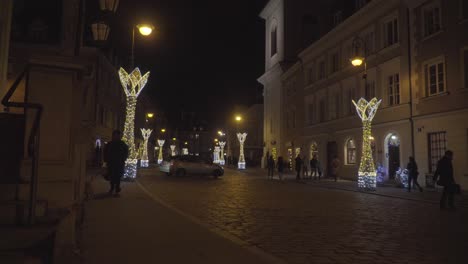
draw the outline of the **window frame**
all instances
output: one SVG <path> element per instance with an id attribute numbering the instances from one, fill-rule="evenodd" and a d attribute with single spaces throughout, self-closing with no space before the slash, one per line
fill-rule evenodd
<path id="1" fill-rule="evenodd" d="M 447 132 L 445 131 L 435 131 L 437 132 L 433 132 L 427 133 L 428 165 L 428 172 L 430 173 L 434 173 L 436 169 L 437 165 L 437 162 L 444 156 L 445 152 L 447 149 Z M 434 148 L 432 148 L 433 144 L 431 143 L 436 143 L 437 146 Z M 432 139 L 431 136 L 435 136 Z M 442 134 L 443 138 L 441 139 Z M 433 153 L 433 152 L 437 152 L 438 153 Z"/>
<path id="2" fill-rule="evenodd" d="M 400 84 L 400 80 L 399 73 L 395 73 L 388 76 L 387 77 L 387 105 L 389 106 L 393 106 L 398 105 L 401 103 Z"/>
<path id="3" fill-rule="evenodd" d="M 356 165 L 357 163 L 357 148 L 355 139 L 351 137 L 352 138 L 348 138 L 345 142 L 345 152 L 346 160 L 345 158 L 346 164 L 347 165 Z M 350 147 L 349 145 L 352 140 L 354 143 L 354 147 Z"/>
<path id="4" fill-rule="evenodd" d="M 400 38 L 399 36 L 400 32 L 399 23 L 400 23 L 399 18 L 397 14 L 396 14 L 389 17 L 382 21 L 382 40 L 383 48 L 385 48 L 390 47 L 399 43 L 400 42 Z M 391 24 L 392 33 L 391 42 L 390 40 L 388 30 L 388 24 Z M 395 35 L 395 31 L 396 29 L 396 33 Z"/>
<path id="5" fill-rule="evenodd" d="M 429 4 L 423 7 L 422 7 L 421 11 L 422 27 L 422 36 L 425 38 L 429 37 L 436 34 L 442 30 L 442 17 L 441 6 L 439 1 L 435 1 L 435 2 Z M 428 10 L 435 11 L 433 10 L 437 8 L 438 10 L 438 29 L 436 29 L 432 32 L 428 32 L 428 27 L 426 23 L 426 12 L 428 12 Z M 435 12 L 431 15 L 434 16 Z M 434 23 L 433 26 L 435 25 Z"/>
<path id="6" fill-rule="evenodd" d="M 445 93 L 447 91 L 446 78 L 447 80 L 446 73 L 446 69 L 445 58 L 441 57 L 434 59 L 430 61 L 425 62 L 423 65 L 423 73 L 425 85 L 424 84 L 425 93 L 426 97 L 436 96 L 437 95 Z M 438 90 L 434 93 L 431 93 L 430 90 L 431 83 L 430 82 L 430 76 L 431 78 L 429 71 L 432 66 L 436 66 L 435 76 L 436 78 L 435 85 L 436 83 L 436 90 Z M 439 77 L 439 65 L 442 64 L 443 68 L 442 72 L 443 74 L 443 82 L 440 82 Z M 440 84 L 444 85 L 443 86 L 443 90 L 440 90 Z"/>

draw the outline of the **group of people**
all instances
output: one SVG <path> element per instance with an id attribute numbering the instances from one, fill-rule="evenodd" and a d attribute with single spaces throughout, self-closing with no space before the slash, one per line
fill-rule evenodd
<path id="1" fill-rule="evenodd" d="M 302 175 L 302 178 L 306 178 L 321 179 L 323 172 L 321 164 L 316 154 L 314 154 L 311 159 L 308 163 L 304 161 L 306 159 L 305 155 L 302 159 L 300 155 L 295 158 L 295 162 L 296 180 L 300 180 Z M 283 180 L 283 174 L 285 165 L 284 162 L 283 157 L 279 156 L 275 165 L 275 161 L 272 155 L 270 155 L 267 160 L 268 176 L 269 180 L 273 178 L 275 169 L 279 170 L 278 171 L 279 180 Z M 333 178 L 337 181 L 338 177 L 338 173 L 340 162 L 337 156 L 334 157 L 331 163 L 331 169 L 330 173 Z M 309 169 L 308 165 L 310 165 L 310 174 Z"/>

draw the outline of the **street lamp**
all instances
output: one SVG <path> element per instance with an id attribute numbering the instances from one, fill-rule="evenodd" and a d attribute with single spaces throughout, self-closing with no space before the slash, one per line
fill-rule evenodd
<path id="1" fill-rule="evenodd" d="M 147 118 L 153 118 L 154 117 L 154 113 L 148 113 L 146 114 Z"/>
<path id="2" fill-rule="evenodd" d="M 133 68 L 134 66 L 134 55 L 135 37 L 135 28 L 139 28 L 138 29 L 141 35 L 146 36 L 150 35 L 154 29 L 154 26 L 150 24 L 140 24 L 132 26 L 132 42 L 131 51 L 130 64 L 130 68 Z"/>
<path id="3" fill-rule="evenodd" d="M 359 67 L 360 66 L 364 63 L 364 73 L 363 78 L 366 79 L 367 77 L 367 65 L 365 55 L 367 49 L 366 44 L 364 40 L 358 36 L 356 36 L 353 40 L 352 44 L 352 48 L 353 52 L 352 56 L 350 59 L 351 64 L 355 67 Z"/>
<path id="4" fill-rule="evenodd" d="M 167 130 L 163 128 L 162 130 L 161 128 L 161 133 L 165 133 L 166 131 Z"/>
<path id="5" fill-rule="evenodd" d="M 236 115 L 235 118 L 236 122 L 238 122 L 242 121 L 242 116 L 238 115 Z"/>

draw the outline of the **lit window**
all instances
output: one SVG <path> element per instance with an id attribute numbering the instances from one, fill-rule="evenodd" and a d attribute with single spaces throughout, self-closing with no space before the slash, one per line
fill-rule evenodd
<path id="1" fill-rule="evenodd" d="M 438 63 L 428 64 L 425 67 L 426 92 L 428 96 L 434 95 L 445 92 L 445 84 L 444 67 L 444 63 L 442 62 L 436 62 Z"/>
<path id="2" fill-rule="evenodd" d="M 384 47 L 387 47 L 395 44 L 398 43 L 399 39 L 398 21 L 397 17 L 393 19 L 384 23 L 383 27 Z"/>
<path id="3" fill-rule="evenodd" d="M 428 7 L 423 10 L 424 28 L 424 36 L 429 36 L 439 31 L 440 31 L 441 27 L 440 14 L 440 7 L 438 6 L 430 6 L 432 7 Z"/>
<path id="4" fill-rule="evenodd" d="M 388 78 L 388 84 L 387 88 L 388 96 L 388 104 L 391 105 L 396 105 L 400 103 L 400 91 L 399 78 L 399 74 L 393 74 L 395 75 L 390 75 Z"/>
<path id="5" fill-rule="evenodd" d="M 352 139 L 348 139 L 345 146 L 346 164 L 351 165 L 356 164 L 357 157 L 356 156 L 357 153 L 356 148 L 356 144 L 355 140 L 351 138 Z"/>

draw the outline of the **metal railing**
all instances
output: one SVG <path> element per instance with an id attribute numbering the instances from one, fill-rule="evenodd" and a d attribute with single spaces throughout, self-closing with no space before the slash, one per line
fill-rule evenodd
<path id="1" fill-rule="evenodd" d="M 35 215 L 37 199 L 38 176 L 40 131 L 40 126 L 43 109 L 43 105 L 36 103 L 31 103 L 27 102 L 28 98 L 30 72 L 33 67 L 37 67 L 61 70 L 70 70 L 79 71 L 79 69 L 71 67 L 52 65 L 33 63 L 28 63 L 23 71 L 19 74 L 3 98 L 1 102 L 5 107 L 5 111 L 8 112 L 11 107 L 24 109 L 24 115 L 28 109 L 35 109 L 36 111 L 27 143 L 27 150 L 28 156 L 31 160 L 31 174 L 29 194 L 28 215 L 27 224 L 31 225 L 35 223 Z M 10 102 L 11 97 L 12 97 L 22 80 L 25 80 L 25 102 Z"/>

